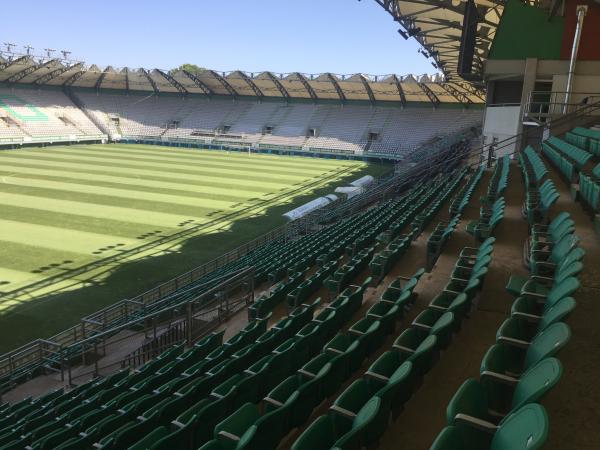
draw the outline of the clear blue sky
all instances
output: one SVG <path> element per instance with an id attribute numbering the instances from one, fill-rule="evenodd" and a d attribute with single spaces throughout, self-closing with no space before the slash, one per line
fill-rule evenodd
<path id="1" fill-rule="evenodd" d="M 52 1 L 12 1 L 4 6 L 0 41 L 33 46 L 39 54 L 47 47 L 73 51 L 72 56 L 91 64 L 169 69 L 186 62 L 223 71 L 234 70 L 321 73 L 322 72 L 384 74 L 431 73 L 435 71 L 430 62 L 417 52 L 418 46 L 414 40 L 405 41 L 397 32 L 397 26 L 386 12 L 372 0 L 219 0 L 140 1 L 136 0 L 56 0 Z"/>

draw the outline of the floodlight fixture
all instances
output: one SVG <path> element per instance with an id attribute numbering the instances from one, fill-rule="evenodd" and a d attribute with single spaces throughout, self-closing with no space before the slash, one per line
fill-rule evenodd
<path id="1" fill-rule="evenodd" d="M 408 34 L 401 29 L 398 29 L 398 33 L 406 40 L 408 40 L 409 37 Z"/>

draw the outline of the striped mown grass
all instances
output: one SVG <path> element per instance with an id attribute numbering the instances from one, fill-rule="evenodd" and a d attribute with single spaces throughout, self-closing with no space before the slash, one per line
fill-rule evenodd
<path id="1" fill-rule="evenodd" d="M 0 327 L 0 352 L 37 337 L 46 337 L 74 323 L 82 316 L 123 298 L 135 295 L 240 245 L 283 223 L 282 213 L 319 195 L 332 192 L 333 188 L 367 173 L 379 176 L 390 167 L 350 161 L 181 149 L 138 145 L 75 145 L 66 147 L 0 151 Z M 186 230 L 186 237 L 172 237 Z"/>

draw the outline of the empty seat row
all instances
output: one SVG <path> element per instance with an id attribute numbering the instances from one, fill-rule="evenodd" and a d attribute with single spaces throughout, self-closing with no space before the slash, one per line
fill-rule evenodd
<path id="1" fill-rule="evenodd" d="M 404 307 L 413 300 L 413 290 L 424 271 L 420 270 L 406 282 L 402 283 L 398 279 L 393 290 L 388 293 L 385 299 L 386 311 L 372 307 L 364 317 L 350 326 L 347 333 L 339 333 L 324 345 L 319 340 L 314 344 L 322 346 L 322 351 L 274 388 L 263 400 L 263 408 L 255 403 L 247 403 L 227 418 L 215 426 L 213 440 L 206 443 L 201 449 L 253 449 L 262 450 L 275 449 L 281 440 L 291 429 L 304 423 L 317 405 L 337 391 L 339 387 L 353 372 L 359 368 L 365 358 L 379 347 L 386 335 L 395 330 L 395 323 L 403 313 Z M 367 279 L 362 283 L 360 298 L 351 299 L 342 295 L 327 307 L 332 310 L 325 313 L 341 311 L 347 320 L 357 311 L 361 304 L 362 293 L 371 280 Z"/>
<path id="2" fill-rule="evenodd" d="M 545 394 L 556 385 L 562 375 L 562 365 L 555 357 L 570 339 L 570 328 L 563 322 L 576 306 L 571 295 L 580 287 L 576 277 L 583 268 L 580 260 L 584 255 L 573 248 L 560 264 L 550 263 L 542 278 L 536 271 L 537 266 L 532 266 L 532 272 L 529 278 L 511 277 L 506 290 L 516 297 L 511 309 L 511 315 L 499 328 L 496 335 L 496 343 L 486 352 L 481 363 L 479 380 L 473 378 L 465 381 L 449 402 L 446 413 L 447 426 L 438 436 L 432 446 L 431 450 L 502 450 L 539 449 L 544 443 L 548 434 L 549 422 L 544 408 L 538 404 Z M 561 225 L 569 224 L 569 214 L 561 213 L 550 224 L 532 224 L 531 232 L 538 235 L 535 241 L 544 246 L 553 248 L 556 235 L 572 235 L 574 230 L 562 231 Z"/>
<path id="3" fill-rule="evenodd" d="M 454 216 L 462 212 L 469 202 L 472 194 L 479 182 L 483 174 L 484 170 L 484 166 L 479 166 L 471 177 L 469 181 L 457 194 L 454 198 L 449 208 L 450 215 Z"/>
<path id="4" fill-rule="evenodd" d="M 447 241 L 460 221 L 460 214 L 458 214 L 447 221 L 440 221 L 431 233 L 427 241 L 426 256 L 427 254 L 426 269 L 430 272 L 443 249 Z"/>
<path id="5" fill-rule="evenodd" d="M 453 333 L 459 329 L 462 318 L 467 315 L 472 301 L 487 271 L 494 240 L 491 239 L 474 251 L 464 248 L 444 292 L 432 300 L 431 304 L 413 320 L 410 327 L 402 332 L 394 342 L 392 349 L 387 351 L 371 364 L 363 376 L 350 385 L 333 403 L 327 414 L 320 416 L 305 430 L 292 446 L 292 450 L 317 450 L 334 448 L 347 449 L 372 448 L 387 428 L 390 416 L 395 419 L 402 410 L 404 404 L 420 385 L 424 376 L 434 364 L 440 351 L 450 345 Z"/>
<path id="6" fill-rule="evenodd" d="M 492 203 L 500 196 L 502 196 L 507 186 L 510 164 L 510 160 L 508 155 L 505 155 L 497 160 L 492 176 L 488 185 L 488 188 L 486 196 L 486 203 Z"/>
<path id="7" fill-rule="evenodd" d="M 577 169 L 581 170 L 584 165 L 592 158 L 592 154 L 574 145 L 564 141 L 561 139 L 554 136 L 550 136 L 544 143 L 548 144 L 555 148 L 561 153 L 568 158 L 573 161 L 577 168 Z"/>
<path id="8" fill-rule="evenodd" d="M 600 131 L 582 127 L 577 127 L 565 134 L 565 140 L 570 143 L 590 152 L 596 156 L 600 156 Z"/>
<path id="9" fill-rule="evenodd" d="M 467 232 L 472 235 L 480 242 L 491 236 L 495 228 L 504 217 L 505 205 L 504 197 L 499 197 L 492 205 L 485 204 L 480 207 L 480 216 L 479 220 L 470 222 L 466 228 Z"/>
<path id="10" fill-rule="evenodd" d="M 566 157 L 560 152 L 556 150 L 551 146 L 546 143 L 542 143 L 542 153 L 546 156 L 565 178 L 569 183 L 574 181 L 577 171 L 574 164 Z"/>

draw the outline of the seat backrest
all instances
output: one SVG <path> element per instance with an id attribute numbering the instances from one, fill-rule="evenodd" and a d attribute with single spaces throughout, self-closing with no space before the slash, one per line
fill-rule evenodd
<path id="1" fill-rule="evenodd" d="M 553 304 L 560 299 L 571 295 L 580 287 L 580 283 L 577 278 L 571 276 L 571 277 L 566 278 L 553 286 L 547 296 L 547 301 Z"/>
<path id="2" fill-rule="evenodd" d="M 543 359 L 557 354 L 566 344 L 569 341 L 571 334 L 570 328 L 563 321 L 552 325 L 536 335 L 529 346 L 525 356 L 524 364 L 524 368 L 527 369 Z"/>
<path id="3" fill-rule="evenodd" d="M 576 247 L 580 240 L 577 236 L 572 234 L 564 235 L 560 241 L 555 244 L 552 250 L 550 259 L 556 263 L 560 263 L 563 258 L 575 247 Z"/>
<path id="4" fill-rule="evenodd" d="M 425 272 L 425 269 L 423 268 L 419 268 L 412 276 L 411 278 L 414 278 L 418 280 Z"/>
<path id="5" fill-rule="evenodd" d="M 551 232 L 558 227 L 562 223 L 568 219 L 570 219 L 570 215 L 568 212 L 562 211 L 564 212 L 561 212 L 552 220 L 548 226 L 548 231 Z"/>
<path id="6" fill-rule="evenodd" d="M 358 412 L 355 417 L 353 421 L 352 428 L 354 430 L 358 430 L 362 429 L 368 425 L 376 416 L 378 412 L 381 405 L 381 399 L 378 397 L 372 397 Z"/>
<path id="7" fill-rule="evenodd" d="M 435 322 L 429 331 L 429 335 L 436 335 L 449 326 L 453 323 L 454 319 L 454 314 L 451 312 L 446 312 Z M 451 306 L 460 298 L 464 298 L 466 301 L 466 296 L 464 293 L 460 293 L 452 302 L 450 306 Z"/>
<path id="8" fill-rule="evenodd" d="M 490 450 L 535 450 L 541 448 L 547 438 L 549 425 L 547 415 L 545 409 L 538 404 L 531 403 L 524 406 L 503 419 L 491 442 Z"/>
<path id="9" fill-rule="evenodd" d="M 567 297 L 561 299 L 556 303 L 549 308 L 545 310 L 543 315 L 538 325 L 538 331 L 542 331 L 547 328 L 551 325 L 558 322 L 562 321 L 572 312 L 576 305 L 575 300 L 571 297 Z"/>
<path id="10" fill-rule="evenodd" d="M 544 358 L 528 370 L 521 376 L 513 394 L 512 405 L 512 410 L 515 410 L 528 403 L 539 402 L 542 396 L 552 388 L 557 383 L 561 376 L 562 372 L 562 366 L 559 360 L 555 358 Z"/>
<path id="11" fill-rule="evenodd" d="M 488 270 L 488 268 L 486 267 L 482 267 L 477 270 L 473 270 L 471 273 L 470 280 L 476 280 L 480 279 L 487 274 Z"/>
<path id="12" fill-rule="evenodd" d="M 559 267 L 557 272 L 555 276 L 554 284 L 559 284 L 570 277 L 574 277 L 578 275 L 583 269 L 583 264 L 578 261 L 574 261 L 576 262 L 571 262 L 567 264 L 561 264 Z"/>
<path id="13" fill-rule="evenodd" d="M 549 227 L 549 231 L 554 241 L 559 240 L 567 234 L 572 234 L 574 231 L 574 227 L 575 223 L 572 219 L 568 218 L 560 223 L 559 225 L 551 229 Z"/>

